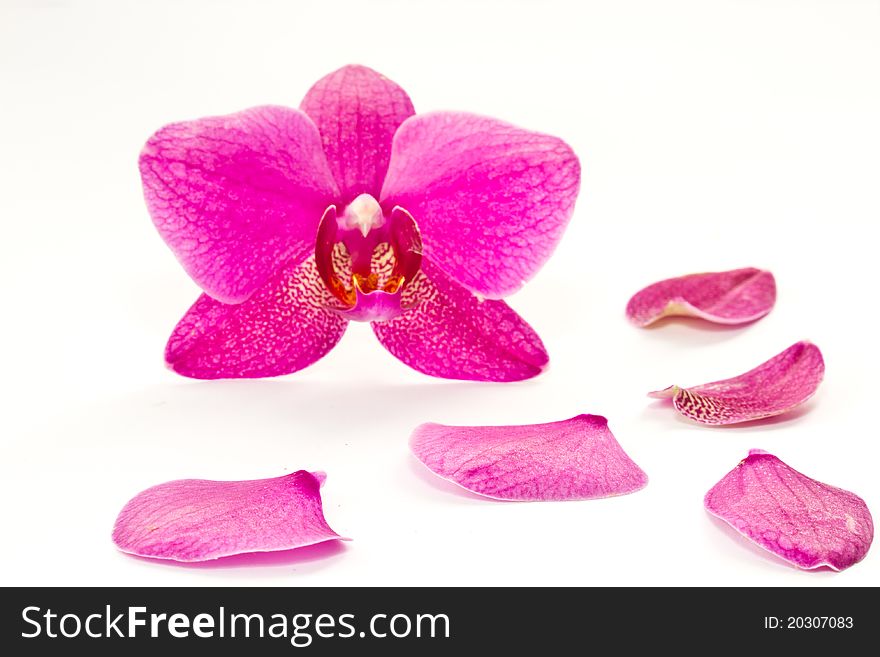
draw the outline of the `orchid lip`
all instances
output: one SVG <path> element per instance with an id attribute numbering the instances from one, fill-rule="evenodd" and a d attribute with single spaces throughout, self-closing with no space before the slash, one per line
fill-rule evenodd
<path id="1" fill-rule="evenodd" d="M 404 310 L 401 303 L 401 291 L 389 292 L 378 290 L 363 292 L 359 281 L 356 277 L 354 282 L 356 297 L 355 305 L 350 308 L 335 311 L 342 316 L 352 321 L 386 321 L 400 315 Z"/>
<path id="2" fill-rule="evenodd" d="M 357 321 L 386 321 L 400 315 L 405 309 L 401 304 L 401 293 L 420 271 L 422 247 L 420 235 L 414 219 L 405 209 L 395 205 L 386 216 L 377 200 L 369 194 L 360 194 L 339 214 L 335 205 L 328 206 L 319 223 L 315 251 L 319 275 L 327 289 L 343 305 L 330 307 L 347 319 Z"/>

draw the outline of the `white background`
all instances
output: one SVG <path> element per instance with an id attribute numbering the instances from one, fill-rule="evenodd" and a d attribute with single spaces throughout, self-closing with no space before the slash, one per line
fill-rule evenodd
<path id="1" fill-rule="evenodd" d="M 3 306 L 0 396 L 2 534 L 0 564 L 3 584 L 530 585 L 880 585 L 880 547 L 845 573 L 797 571 L 721 528 L 702 508 L 703 494 L 753 447 L 767 449 L 810 476 L 853 491 L 880 510 L 877 321 L 880 144 L 880 2 L 488 2 L 14 2 L 3 0 L 0 12 L 0 272 Z M 143 203 L 136 159 L 145 138 L 167 122 L 273 103 L 296 105 L 313 81 L 346 63 L 368 64 L 403 85 L 420 111 L 461 108 L 564 137 L 583 160 L 583 187 L 571 225 L 553 259 L 510 303 L 539 331 L 551 354 L 550 371 L 530 382 L 497 385 L 443 381 L 419 375 L 383 351 L 367 325 L 352 325 L 339 347 L 311 369 L 276 380 L 197 383 L 164 370 L 161 353 L 170 330 L 198 293 L 153 228 Z M 150 485 L 177 478 L 243 479 L 276 476 L 301 468 L 328 472 L 323 501 L 329 524 L 354 542 L 201 566 L 182 566 L 133 558 L 116 552 L 109 535 L 117 512 L 131 496 Z M 633 495 L 597 501 L 517 504 L 476 499 L 423 472 L 406 447 L 410 431 L 423 421 L 463 424 L 533 423 L 567 418 L 582 412 L 604 414 L 622 445 L 651 478 L 647 488 Z M 739 374 L 805 337 L 819 344 L 827 361 L 827 377 L 814 400 L 788 418 L 745 427 L 712 429 L 691 424 L 644 394 L 672 383 L 695 384 Z M 769 267 L 778 278 L 779 302 L 769 317 L 744 328 L 720 329 L 694 322 L 671 322 L 650 331 L 630 327 L 622 314 L 628 297 L 647 283 L 673 275 L 746 266 Z"/>

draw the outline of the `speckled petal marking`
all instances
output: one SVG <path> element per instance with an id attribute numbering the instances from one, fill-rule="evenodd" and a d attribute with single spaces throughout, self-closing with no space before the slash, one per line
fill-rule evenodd
<path id="1" fill-rule="evenodd" d="M 128 502 L 117 517 L 113 532 L 113 542 L 124 552 L 140 556 L 186 562 L 204 561 L 244 553 L 286 550 L 341 538 L 329 526 L 324 518 L 319 488 L 322 480 L 314 474 L 302 470 L 282 477 L 245 481 L 215 481 L 192 479 L 172 481 L 155 486 L 140 493 Z"/>
<path id="2" fill-rule="evenodd" d="M 515 381 L 533 377 L 540 373 L 548 361 L 547 353 L 539 337 L 530 326 L 502 301 L 479 299 L 449 278 L 432 263 L 422 259 L 422 270 L 403 292 L 402 306 L 410 309 L 390 321 L 372 323 L 374 331 L 380 341 L 392 354 L 411 367 L 426 374 L 446 378 L 486 381 Z"/>
<path id="3" fill-rule="evenodd" d="M 558 138 L 521 129 L 497 120 L 469 114 L 440 112 L 414 116 L 403 123 L 395 135 L 389 167 L 380 199 L 384 206 L 400 205 L 408 210 L 421 230 L 425 256 L 460 284 L 484 297 L 499 298 L 517 290 L 538 271 L 554 250 L 572 214 L 580 183 L 580 164 L 570 147 Z"/>
<path id="4" fill-rule="evenodd" d="M 511 426 L 448 426 L 430 423 L 419 426 L 411 436 L 411 448 L 416 457 L 434 473 L 471 491 L 494 499 L 523 501 L 576 500 L 606 497 L 636 492 L 647 484 L 647 476 L 625 453 L 609 429 L 605 417 L 591 415 L 580 415 L 568 420 L 543 424 Z"/>
<path id="5" fill-rule="evenodd" d="M 295 372 L 317 361 L 336 345 L 345 331 L 348 322 L 327 307 L 337 303 L 321 281 L 312 257 L 302 264 L 281 272 L 245 303 L 226 305 L 203 294 L 175 327 L 166 347 L 166 361 L 173 370 L 185 376 L 202 379 L 270 377 Z"/>
<path id="6" fill-rule="evenodd" d="M 824 361 L 820 351 L 812 342 L 800 341 L 756 368 L 737 377 L 686 388 L 671 386 L 663 390 L 649 393 L 651 397 L 662 399 L 672 398 L 674 407 L 684 416 L 703 424 L 724 425 L 756 420 L 786 413 L 809 399 L 816 391 L 824 376 Z"/>
<path id="7" fill-rule="evenodd" d="M 739 324 L 753 321 L 768 314 L 775 304 L 776 296 L 776 284 L 772 273 L 754 268 L 745 268 L 723 272 L 695 274 L 664 280 L 649 286 L 635 294 L 628 302 L 626 312 L 629 319 L 638 326 L 647 326 L 664 317 L 671 316 L 690 316 L 697 317 L 719 324 Z"/>
<path id="8" fill-rule="evenodd" d="M 311 119 L 293 108 L 258 107 L 235 114 L 172 124 L 154 134 L 143 149 L 139 163 L 147 207 L 158 230 L 194 281 L 209 295 L 228 304 L 244 301 L 282 267 L 288 263 L 298 264 L 313 252 L 317 227 L 323 213 L 338 193 L 321 146 L 320 136 Z"/>
<path id="9" fill-rule="evenodd" d="M 744 536 L 776 555 L 800 568 L 811 569 L 826 566 L 838 571 L 850 567 L 864 558 L 873 540 L 873 520 L 865 502 L 853 493 L 812 479 L 792 468 L 773 455 L 759 450 L 752 450 L 746 458 L 742 461 L 706 494 L 704 502 L 707 510 L 728 523 Z"/>
<path id="10" fill-rule="evenodd" d="M 406 92 L 391 80 L 365 66 L 349 65 L 322 78 L 307 93 L 301 104 L 301 109 L 317 124 L 332 173 L 341 190 L 341 202 L 343 207 L 363 192 L 378 198 L 388 166 L 393 135 L 403 121 L 414 114 L 413 106 Z"/>

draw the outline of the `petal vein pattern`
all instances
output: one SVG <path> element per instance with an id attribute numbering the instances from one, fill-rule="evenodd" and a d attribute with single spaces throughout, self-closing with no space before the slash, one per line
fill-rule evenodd
<path id="1" fill-rule="evenodd" d="M 128 502 L 117 517 L 113 532 L 113 542 L 124 552 L 140 556 L 186 562 L 204 561 L 244 553 L 286 550 L 342 538 L 331 529 L 324 518 L 320 490 L 324 473 L 310 473 L 302 470 L 281 477 L 246 481 L 216 481 L 192 479 L 167 482 L 142 491 Z"/>
<path id="2" fill-rule="evenodd" d="M 404 122 L 395 136 L 388 173 L 382 191 L 382 205 L 402 205 L 412 214 L 421 229 L 425 256 L 464 287 L 487 298 L 499 298 L 517 290 L 536 273 L 553 252 L 571 216 L 579 188 L 580 164 L 569 146 L 558 138 L 517 128 L 497 120 L 464 113 L 433 113 L 417 115 Z"/>
<path id="3" fill-rule="evenodd" d="M 319 134 L 309 118 L 297 110 L 269 106 L 254 108 L 236 114 L 168 125 L 148 140 L 139 160 L 147 206 L 159 232 L 196 283 L 216 299 L 230 304 L 244 301 L 283 265 L 301 263 L 314 249 L 314 238 L 321 215 L 338 192 L 324 157 Z"/>
<path id="4" fill-rule="evenodd" d="M 593 415 L 580 415 L 568 420 L 543 424 L 508 426 L 449 426 L 431 423 L 422 425 L 415 430 L 410 441 L 412 451 L 419 460 L 435 474 L 475 493 L 495 499 L 517 501 L 579 500 L 622 495 L 637 491 L 647 485 L 647 476 L 625 453 L 609 429 L 605 417 Z"/>
<path id="5" fill-rule="evenodd" d="M 773 455 L 759 450 L 751 450 L 748 456 L 723 478 L 706 494 L 704 502 L 706 509 L 729 524 L 742 535 L 770 552 L 802 569 L 813 569 L 826 566 L 838 571 L 850 567 L 865 557 L 873 539 L 873 520 L 866 504 L 860 497 L 850 492 L 815 480 L 795 470 Z"/>

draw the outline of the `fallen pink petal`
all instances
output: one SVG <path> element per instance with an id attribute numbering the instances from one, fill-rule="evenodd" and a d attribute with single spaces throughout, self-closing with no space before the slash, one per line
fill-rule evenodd
<path id="1" fill-rule="evenodd" d="M 872 517 L 865 502 L 853 493 L 815 480 L 795 470 L 775 456 L 760 450 L 751 450 L 748 456 L 742 461 L 706 494 L 704 502 L 706 509 L 729 524 L 738 532 L 763 548 L 802 569 L 813 569 L 826 566 L 837 571 L 843 570 L 861 561 L 869 550 L 874 534 Z"/>
<path id="2" fill-rule="evenodd" d="M 169 367 L 182 375 L 202 379 L 268 377 L 299 371 L 326 355 L 341 338 L 349 321 L 370 322 L 381 343 L 403 363 L 432 376 L 467 380 L 516 381 L 539 375 L 549 360 L 543 344 L 530 325 L 501 300 L 532 278 L 554 251 L 572 215 L 580 181 L 580 161 L 564 141 L 489 118 L 458 112 L 416 114 L 409 96 L 397 84 L 365 66 L 347 66 L 324 77 L 309 90 L 298 109 L 270 105 L 163 127 L 148 140 L 139 161 L 147 207 L 157 230 L 203 293 L 173 331 L 164 356 Z"/>
<path id="3" fill-rule="evenodd" d="M 411 436 L 411 448 L 416 457 L 435 474 L 477 494 L 500 500 L 524 501 L 581 500 L 622 495 L 641 490 L 647 483 L 647 476 L 626 454 L 609 429 L 606 418 L 596 415 L 580 415 L 568 420 L 542 424 L 511 426 L 452 426 L 430 423 L 419 426 Z"/>
<path id="4" fill-rule="evenodd" d="M 238 554 L 287 550 L 342 538 L 329 527 L 323 515 L 320 489 L 324 474 L 299 471 L 282 477 L 244 481 L 177 480 L 158 485 L 141 492 L 128 502 L 117 517 L 113 532 L 113 541 L 121 551 L 139 556 L 187 562 L 205 561 Z"/>
<path id="5" fill-rule="evenodd" d="M 671 399 L 675 409 L 684 416 L 699 423 L 713 425 L 727 425 L 757 420 L 784 414 L 792 410 L 812 397 L 823 379 L 825 368 L 823 358 L 818 346 L 802 340 L 755 368 L 739 376 L 696 386 L 682 387 L 674 385 L 662 390 L 649 393 L 650 398 Z"/>
<path id="6" fill-rule="evenodd" d="M 745 268 L 723 272 L 694 274 L 664 280 L 653 284 L 636 293 L 627 304 L 626 313 L 631 322 L 641 327 L 650 325 L 662 318 L 672 316 L 684 316 L 697 317 L 714 323 L 733 325 L 755 321 L 769 313 L 776 301 L 776 283 L 771 272 L 753 268 Z"/>

